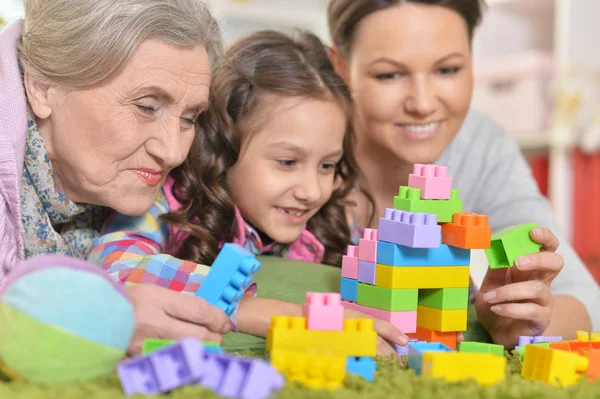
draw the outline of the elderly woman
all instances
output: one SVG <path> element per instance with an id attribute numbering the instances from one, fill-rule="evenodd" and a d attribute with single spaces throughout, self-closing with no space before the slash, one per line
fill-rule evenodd
<path id="1" fill-rule="evenodd" d="M 207 106 L 211 67 L 223 49 L 218 26 L 202 0 L 119 0 L 107 1 L 85 0 L 25 0 L 25 20 L 11 25 L 0 32 L 0 282 L 27 257 L 46 254 L 63 254 L 84 259 L 111 209 L 126 215 L 140 215 L 148 210 L 169 172 L 185 160 L 195 133 L 195 119 Z M 188 336 L 217 341 L 230 327 L 226 314 L 198 298 L 185 296 L 155 285 L 142 285 L 126 288 L 136 311 L 137 327 L 131 349 L 135 353 L 144 337 L 178 338 Z"/>

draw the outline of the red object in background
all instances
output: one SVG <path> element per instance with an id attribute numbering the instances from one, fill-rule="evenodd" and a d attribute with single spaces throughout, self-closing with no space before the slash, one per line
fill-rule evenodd
<path id="1" fill-rule="evenodd" d="M 534 155 L 529 158 L 529 162 L 532 169 L 533 176 L 537 183 L 540 191 L 544 196 L 548 197 L 549 185 L 548 183 L 549 179 L 549 160 L 547 155 Z"/>

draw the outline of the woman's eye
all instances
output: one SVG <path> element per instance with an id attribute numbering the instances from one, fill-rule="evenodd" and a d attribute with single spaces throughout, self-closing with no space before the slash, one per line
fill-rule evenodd
<path id="1" fill-rule="evenodd" d="M 395 72 L 393 73 L 388 73 L 380 74 L 376 75 L 376 79 L 381 80 L 390 80 L 398 78 L 402 76 L 400 73 Z"/>
<path id="2" fill-rule="evenodd" d="M 294 165 L 295 165 L 296 161 L 292 159 L 279 159 L 275 161 L 281 166 L 286 167 L 290 167 Z"/>
<path id="3" fill-rule="evenodd" d="M 438 69 L 438 72 L 443 75 L 453 75 L 459 72 L 462 69 L 459 67 L 444 67 Z"/>
<path id="4" fill-rule="evenodd" d="M 335 171 L 336 167 L 336 164 L 332 163 L 326 163 L 321 165 L 322 169 L 323 169 L 328 172 L 332 172 Z"/>
<path id="5" fill-rule="evenodd" d="M 137 107 L 145 113 L 150 114 L 154 114 L 157 110 L 158 109 L 153 106 L 144 105 L 140 104 L 136 104 Z"/>

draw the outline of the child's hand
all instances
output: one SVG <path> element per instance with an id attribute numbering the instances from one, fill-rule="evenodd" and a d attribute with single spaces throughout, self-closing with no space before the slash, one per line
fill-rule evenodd
<path id="1" fill-rule="evenodd" d="M 390 323 L 373 317 L 355 310 L 349 309 L 345 309 L 344 318 L 369 318 L 374 320 L 374 328 L 378 335 L 377 346 L 377 354 L 381 356 L 388 357 L 396 354 L 394 347 L 388 342 L 392 342 L 403 346 L 408 344 L 409 340 L 407 336 Z"/>
<path id="2" fill-rule="evenodd" d="M 517 344 L 519 336 L 524 335 L 531 336 L 543 334 L 549 325 L 552 312 L 552 295 L 550 289 L 551 283 L 561 270 L 564 263 L 562 256 L 555 253 L 559 243 L 557 237 L 548 229 L 536 228 L 531 231 L 531 239 L 543 245 L 541 252 L 521 257 L 516 260 L 516 266 L 510 268 L 494 269 L 488 269 L 480 290 L 476 297 L 475 307 L 481 322 L 491 335 L 494 341 L 507 347 L 512 347 Z"/>

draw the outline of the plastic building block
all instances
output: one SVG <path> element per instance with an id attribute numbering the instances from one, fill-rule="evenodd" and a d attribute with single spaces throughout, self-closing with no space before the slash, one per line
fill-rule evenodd
<path id="1" fill-rule="evenodd" d="M 576 354 L 564 351 L 532 345 L 526 345 L 525 354 L 521 374 L 523 378 L 544 382 L 551 385 L 565 387 L 578 383 L 582 373 L 586 372 L 589 362 L 587 358 Z"/>
<path id="2" fill-rule="evenodd" d="M 594 332 L 590 333 L 590 341 L 595 342 L 596 342 L 600 341 L 600 333 L 598 332 Z"/>
<path id="3" fill-rule="evenodd" d="M 442 378 L 449 382 L 471 379 L 473 379 L 482 386 L 491 386 L 504 380 L 506 376 L 506 366 L 507 360 L 504 356 L 500 356 L 484 353 L 448 352 L 425 352 L 422 357 L 422 368 L 421 375 L 437 378 Z"/>
<path id="4" fill-rule="evenodd" d="M 172 345 L 176 343 L 176 341 L 174 340 L 160 339 L 145 339 L 143 343 L 142 352 L 143 355 L 153 352 L 164 347 Z"/>
<path id="5" fill-rule="evenodd" d="M 358 375 L 363 377 L 366 381 L 371 382 L 374 380 L 374 374 L 376 370 L 376 364 L 372 357 L 349 357 L 347 361 L 346 370 L 349 374 Z"/>
<path id="6" fill-rule="evenodd" d="M 377 248 L 377 263 L 392 266 L 470 266 L 470 250 L 461 249 L 442 244 L 437 248 L 413 248 L 401 245 L 380 241 Z"/>
<path id="7" fill-rule="evenodd" d="M 422 362 L 422 358 L 424 353 L 431 352 L 454 352 L 449 348 L 441 343 L 415 342 L 417 343 L 409 343 L 408 366 L 409 368 L 414 370 L 417 375 L 421 375 Z"/>
<path id="8" fill-rule="evenodd" d="M 366 228 L 368 229 L 364 229 L 363 236 L 359 241 L 358 260 L 366 261 L 376 263 L 377 251 L 378 230 L 374 229 L 370 229 Z"/>
<path id="9" fill-rule="evenodd" d="M 397 289 L 407 289 L 416 288 L 423 289 L 446 288 L 464 288 L 469 286 L 469 266 L 446 266 L 438 267 L 434 266 L 420 267 L 395 267 L 376 264 L 376 285 L 382 287 Z"/>
<path id="10" fill-rule="evenodd" d="M 535 223 L 521 225 L 515 226 L 504 229 L 493 235 L 490 248 L 485 250 L 486 256 L 491 269 L 512 267 L 516 259 L 521 256 L 539 252 L 541 245 L 537 243 L 530 238 L 530 231 L 538 225 Z"/>
<path id="11" fill-rule="evenodd" d="M 453 219 L 451 223 L 444 224 L 442 227 L 442 242 L 445 244 L 465 249 L 490 249 L 492 233 L 492 227 L 488 225 L 488 216 L 484 215 L 479 215 L 474 213 L 462 212 L 453 215 Z"/>
<path id="12" fill-rule="evenodd" d="M 586 342 L 589 341 L 589 333 L 585 331 L 576 331 L 576 339 L 580 341 Z"/>
<path id="13" fill-rule="evenodd" d="M 418 339 L 414 338 L 410 338 L 409 340 L 409 344 L 402 346 L 395 343 L 391 343 L 395 350 L 397 355 L 401 356 L 404 355 L 408 356 L 409 352 L 409 345 L 410 343 L 419 342 L 425 342 L 423 341 L 419 341 Z"/>
<path id="14" fill-rule="evenodd" d="M 322 389 L 335 390 L 341 388 L 346 373 L 347 363 L 347 357 L 339 355 L 328 355 L 288 351 L 279 349 L 276 349 L 271 352 L 271 364 L 278 370 L 285 375 L 288 382 L 298 382 L 312 389 Z"/>
<path id="15" fill-rule="evenodd" d="M 120 363 L 117 369 L 124 393 L 128 396 L 138 393 L 150 395 L 166 392 L 178 387 L 199 381 L 206 374 L 206 368 L 202 343 L 194 339 L 184 339 L 175 344 L 157 350 L 147 355 L 143 355 Z"/>
<path id="16" fill-rule="evenodd" d="M 211 354 L 206 357 L 206 373 L 200 382 L 201 385 L 212 390 L 221 396 L 230 398 L 249 399 L 266 399 L 272 396 L 273 392 L 282 388 L 285 382 L 283 376 L 274 368 L 262 359 L 252 358 L 242 358 L 230 355 L 223 355 Z"/>
<path id="17" fill-rule="evenodd" d="M 342 277 L 354 279 L 358 279 L 358 247 L 354 246 L 348 246 L 346 255 L 342 256 Z"/>
<path id="18" fill-rule="evenodd" d="M 525 352 L 526 347 L 529 345 L 534 345 L 542 347 L 549 348 L 551 347 L 551 342 L 539 342 L 541 343 L 529 344 L 515 347 L 515 350 L 517 350 L 520 358 L 523 359 Z"/>
<path id="19" fill-rule="evenodd" d="M 457 332 L 442 332 L 420 327 L 417 326 L 416 333 L 408 335 L 411 337 L 423 342 L 436 342 L 441 343 L 453 350 L 456 350 L 457 346 Z"/>
<path id="20" fill-rule="evenodd" d="M 376 277 L 376 264 L 373 262 L 359 260 L 358 275 L 358 282 L 365 283 L 374 285 Z"/>
<path id="21" fill-rule="evenodd" d="M 459 344 L 459 352 L 476 353 L 485 353 L 500 356 L 504 356 L 504 347 L 501 345 L 485 343 L 477 342 L 468 342 L 464 341 Z"/>
<path id="22" fill-rule="evenodd" d="M 459 198 L 459 194 L 458 190 L 453 189 L 450 194 L 450 198 L 446 200 L 431 200 L 421 199 L 421 190 L 404 186 L 400 186 L 398 196 L 394 197 L 393 207 L 398 210 L 413 212 L 424 213 L 436 215 L 439 223 L 444 223 L 451 222 L 454 214 L 462 212 L 462 202 Z"/>
<path id="23" fill-rule="evenodd" d="M 355 303 L 344 301 L 342 301 L 342 305 L 346 308 L 356 310 L 376 318 L 389 322 L 404 333 L 413 333 L 416 331 L 417 319 L 417 311 L 391 312 L 369 307 L 359 305 Z"/>
<path id="24" fill-rule="evenodd" d="M 356 302 L 360 305 L 379 309 L 393 312 L 398 311 L 416 311 L 419 292 L 417 289 L 392 289 L 359 283 L 358 286 L 358 297 Z"/>
<path id="25" fill-rule="evenodd" d="M 204 344 L 204 350 L 205 354 L 224 354 L 225 352 L 223 348 L 221 346 L 217 345 L 207 345 L 206 341 Z"/>
<path id="26" fill-rule="evenodd" d="M 373 319 L 344 319 L 344 331 L 318 331 L 306 329 L 306 319 L 302 317 L 292 317 L 274 316 L 267 333 L 267 350 L 270 351 L 279 349 L 284 350 L 317 353 L 326 353 L 334 355 L 351 356 L 375 356 L 377 335 L 373 329 Z"/>
<path id="27" fill-rule="evenodd" d="M 307 328 L 310 330 L 319 330 L 342 331 L 344 323 L 344 309 L 341 303 L 341 297 L 339 293 L 326 293 L 306 292 L 306 301 L 303 307 L 304 315 L 307 321 Z"/>
<path id="28" fill-rule="evenodd" d="M 196 294 L 196 296 L 201 297 L 211 304 L 220 308 L 228 315 L 232 314 L 243 295 L 245 290 L 249 287 L 253 280 L 252 276 L 260 269 L 261 265 L 254 255 L 237 244 L 226 243 L 221 250 L 214 262 L 208 275 L 206 276 Z"/>
<path id="29" fill-rule="evenodd" d="M 600 343 L 596 342 L 583 341 L 573 340 L 568 341 L 552 342 L 548 343 L 550 348 L 555 349 L 578 353 L 587 351 L 592 350 L 596 350 L 600 349 Z"/>
<path id="30" fill-rule="evenodd" d="M 467 310 L 441 310 L 422 306 L 418 306 L 417 311 L 417 326 L 441 332 L 465 331 L 467 326 Z"/>
<path id="31" fill-rule="evenodd" d="M 446 200 L 450 198 L 452 182 L 451 178 L 448 175 L 448 167 L 446 166 L 414 164 L 413 173 L 409 175 L 408 186 L 412 188 L 416 188 L 421 190 L 421 199 Z"/>
<path id="32" fill-rule="evenodd" d="M 340 287 L 341 299 L 345 301 L 356 302 L 357 300 L 358 284 L 358 280 L 350 279 L 342 277 L 341 280 Z"/>
<path id="33" fill-rule="evenodd" d="M 419 290 L 418 299 L 418 305 L 444 310 L 456 310 L 467 309 L 469 301 L 469 288 L 439 288 L 437 289 L 423 289 Z"/>
<path id="34" fill-rule="evenodd" d="M 534 336 L 531 343 L 536 344 L 534 343 L 549 342 L 555 342 L 562 341 L 564 337 L 560 336 Z"/>
<path id="35" fill-rule="evenodd" d="M 424 213 L 415 213 L 395 210 L 391 208 L 386 208 L 384 217 L 380 218 L 378 234 L 379 240 L 387 242 L 415 248 L 439 248 L 441 241 L 441 226 L 437 225 L 437 216 Z"/>

